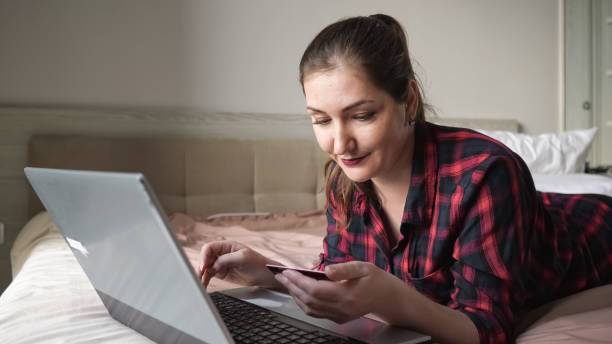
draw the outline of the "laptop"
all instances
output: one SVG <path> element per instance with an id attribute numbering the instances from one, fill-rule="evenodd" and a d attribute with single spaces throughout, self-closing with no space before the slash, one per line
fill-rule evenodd
<path id="1" fill-rule="evenodd" d="M 258 287 L 239 288 L 221 292 L 207 293 L 183 251 L 150 185 L 142 174 L 33 168 L 27 166 L 24 171 L 33 188 L 62 234 L 111 316 L 120 322 L 159 343 L 297 343 L 417 343 L 430 341 L 430 337 L 408 330 L 383 324 L 368 318 L 362 318 L 340 325 L 328 320 L 313 318 L 304 314 L 288 295 Z"/>

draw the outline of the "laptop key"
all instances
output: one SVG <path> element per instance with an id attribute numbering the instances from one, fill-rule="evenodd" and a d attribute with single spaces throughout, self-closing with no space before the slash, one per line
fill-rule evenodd
<path id="1" fill-rule="evenodd" d="M 304 338 L 307 339 L 311 340 L 317 338 L 318 338 L 318 336 L 312 333 L 310 333 L 306 335 L 305 334 Z"/>
<path id="2" fill-rule="evenodd" d="M 286 337 L 292 334 L 291 332 L 286 331 L 282 331 L 277 333 L 279 336 Z"/>
<path id="3" fill-rule="evenodd" d="M 302 330 L 298 330 L 294 332 L 294 334 L 299 336 L 302 337 L 308 334 L 308 332 Z"/>

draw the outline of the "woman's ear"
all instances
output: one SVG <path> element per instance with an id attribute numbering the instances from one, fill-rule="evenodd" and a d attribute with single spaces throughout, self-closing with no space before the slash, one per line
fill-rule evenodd
<path id="1" fill-rule="evenodd" d="M 415 80 L 410 80 L 408 84 L 404 114 L 405 125 L 413 126 L 416 121 L 417 111 L 419 105 L 418 88 L 417 84 Z"/>
<path id="2" fill-rule="evenodd" d="M 407 110 L 409 113 L 409 117 L 413 120 L 415 120 L 417 110 L 419 106 L 418 86 L 415 80 L 414 81 L 413 79 L 409 81 L 408 92 L 407 106 Z"/>

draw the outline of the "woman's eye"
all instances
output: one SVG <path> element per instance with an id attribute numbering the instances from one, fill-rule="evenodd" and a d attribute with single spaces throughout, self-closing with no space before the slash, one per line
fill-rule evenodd
<path id="1" fill-rule="evenodd" d="M 314 125 L 324 125 L 329 123 L 330 121 L 330 119 L 327 119 L 321 118 L 319 119 L 314 119 L 312 123 Z"/>
<path id="2" fill-rule="evenodd" d="M 366 121 L 372 119 L 374 116 L 374 112 L 370 112 L 372 113 L 360 114 L 355 116 L 354 118 L 360 121 Z"/>

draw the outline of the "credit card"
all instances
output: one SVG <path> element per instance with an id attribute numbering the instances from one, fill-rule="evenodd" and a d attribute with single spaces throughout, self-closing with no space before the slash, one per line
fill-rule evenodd
<path id="1" fill-rule="evenodd" d="M 272 273 L 276 274 L 288 269 L 291 270 L 297 271 L 311 278 L 319 280 L 329 280 L 323 271 L 305 269 L 301 268 L 293 267 L 282 266 L 278 265 L 266 264 L 266 266 Z"/>

